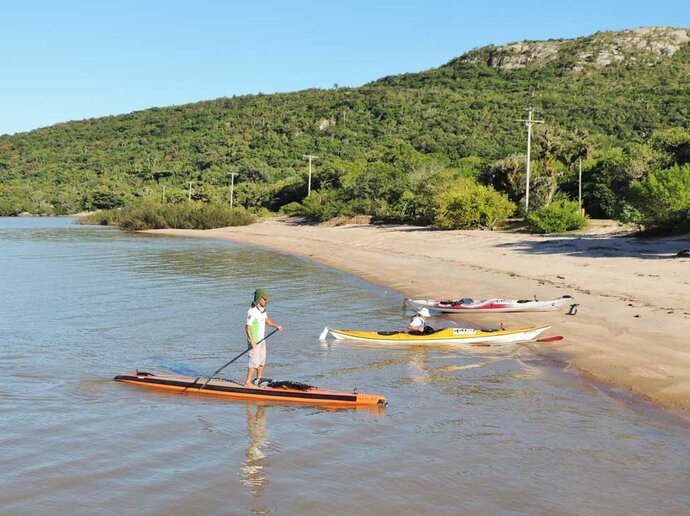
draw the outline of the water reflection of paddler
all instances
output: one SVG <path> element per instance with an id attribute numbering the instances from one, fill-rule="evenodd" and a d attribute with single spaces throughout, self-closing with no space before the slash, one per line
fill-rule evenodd
<path id="1" fill-rule="evenodd" d="M 408 363 L 408 366 L 411 372 L 410 378 L 413 382 L 425 384 L 431 382 L 431 376 L 428 370 L 427 363 L 427 354 L 428 350 L 424 349 L 420 349 L 416 348 L 411 350 L 411 357 Z"/>
<path id="2" fill-rule="evenodd" d="M 257 496 L 262 495 L 265 488 L 268 483 L 264 469 L 266 456 L 262 449 L 265 445 L 267 441 L 267 434 L 265 426 L 265 406 L 247 403 L 246 407 L 247 421 L 247 428 L 249 440 L 249 445 L 246 451 L 246 460 L 243 465 L 242 470 L 242 483 L 252 488 L 252 493 Z"/>

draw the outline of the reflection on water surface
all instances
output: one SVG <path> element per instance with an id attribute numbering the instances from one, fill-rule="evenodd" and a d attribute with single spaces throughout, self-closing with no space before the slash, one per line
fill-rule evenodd
<path id="1" fill-rule="evenodd" d="M 624 404 L 519 347 L 507 351 L 363 346 L 344 342 L 322 345 L 317 338 L 323 327 L 360 327 L 364 320 L 388 329 L 406 325 L 400 296 L 302 259 L 227 243 L 135 235 L 110 228 L 72 226 L 69 219 L 0 219 L 0 320 L 1 338 L 0 435 L 4 466 L 0 472 L 0 512 L 27 514 L 94 514 L 108 511 L 145 513 L 282 514 L 337 512 L 343 514 L 478 514 L 527 513 L 686 514 L 689 447 L 688 431 Z M 270 340 L 266 376 L 334 389 L 378 393 L 389 397 L 387 410 L 333 410 L 326 407 L 261 404 L 160 393 L 112 382 L 112 376 L 136 369 L 197 375 L 210 373 L 244 349 L 244 320 L 253 290 L 260 286 L 271 289 L 270 314 L 287 328 Z M 247 364 L 241 359 L 222 374 L 241 381 Z"/>

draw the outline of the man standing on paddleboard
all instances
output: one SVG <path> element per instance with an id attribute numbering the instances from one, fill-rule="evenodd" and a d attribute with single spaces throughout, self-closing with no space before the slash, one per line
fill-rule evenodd
<path id="1" fill-rule="evenodd" d="M 254 299 L 250 309 L 248 310 L 246 326 L 247 342 L 251 349 L 249 352 L 248 370 L 245 382 L 245 387 L 251 387 L 254 375 L 256 372 L 256 378 L 255 385 L 258 385 L 263 374 L 266 358 L 265 326 L 268 325 L 280 331 L 284 328 L 273 322 L 268 316 L 266 312 L 266 305 L 268 301 L 268 293 L 263 289 L 257 289 L 254 293 Z"/>

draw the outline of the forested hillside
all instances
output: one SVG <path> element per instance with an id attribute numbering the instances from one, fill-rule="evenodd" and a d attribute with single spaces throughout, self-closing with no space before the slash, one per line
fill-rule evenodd
<path id="1" fill-rule="evenodd" d="M 187 201 L 190 181 L 192 198 L 199 201 L 228 201 L 230 173 L 235 173 L 235 202 L 248 208 L 300 210 L 320 220 L 336 214 L 366 213 L 385 219 L 431 224 L 439 212 L 438 195 L 474 179 L 505 194 L 513 202 L 519 204 L 524 197 L 524 161 L 527 107 L 532 105 L 537 120 L 533 142 L 534 206 L 540 207 L 560 195 L 576 196 L 575 163 L 583 158 L 584 204 L 591 215 L 627 217 L 635 210 L 626 198 L 630 185 L 661 169 L 687 164 L 690 148 L 690 29 L 647 28 L 628 31 L 599 33 L 585 38 L 519 43 L 473 50 L 441 67 L 423 72 L 387 77 L 361 87 L 225 98 L 174 107 L 156 108 L 124 115 L 65 123 L 0 138 L 0 215 L 13 215 L 21 212 L 59 214 L 119 206 L 137 199 L 149 198 L 174 202 Z M 314 155 L 312 194 L 307 202 L 307 155 Z"/>

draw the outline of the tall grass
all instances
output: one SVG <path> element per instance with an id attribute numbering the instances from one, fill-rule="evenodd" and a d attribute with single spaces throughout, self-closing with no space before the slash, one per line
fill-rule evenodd
<path id="1" fill-rule="evenodd" d="M 129 230 L 162 229 L 170 228 L 183 229 L 209 229 L 221 227 L 247 225 L 256 221 L 256 216 L 243 208 L 231 208 L 227 205 L 222 203 L 207 203 L 195 202 L 175 204 L 164 204 L 150 201 L 146 201 L 138 204 L 126 206 L 120 209 L 107 210 L 91 214 L 81 219 L 80 224 L 116 225 Z"/>

